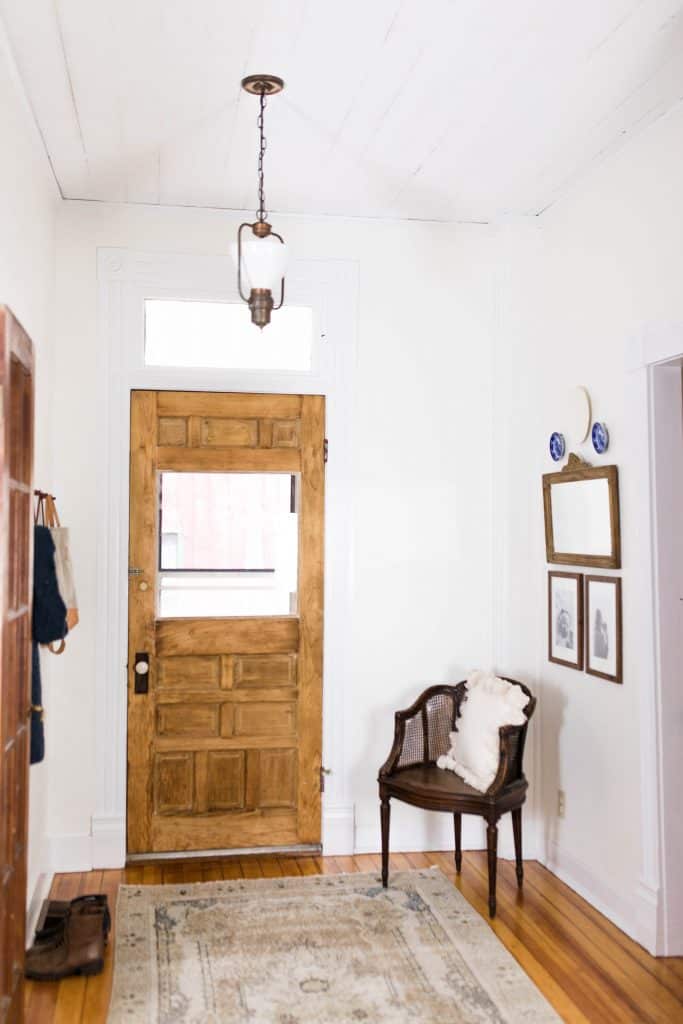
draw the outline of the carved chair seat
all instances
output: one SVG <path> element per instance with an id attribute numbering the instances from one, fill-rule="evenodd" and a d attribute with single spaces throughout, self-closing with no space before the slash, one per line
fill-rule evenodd
<path id="1" fill-rule="evenodd" d="M 517 878 L 520 888 L 523 880 L 521 808 L 525 800 L 528 784 L 523 772 L 523 756 L 527 727 L 537 702 L 526 686 L 509 678 L 530 698 L 524 710 L 526 721 L 523 725 L 505 726 L 499 729 L 500 747 L 498 771 L 487 791 L 483 793 L 471 786 L 452 771 L 436 767 L 436 760 L 450 748 L 449 734 L 456 730 L 462 704 L 468 698 L 465 681 L 454 685 L 438 685 L 426 689 L 410 708 L 395 713 L 395 735 L 391 752 L 378 776 L 382 830 L 382 885 L 388 886 L 390 807 L 391 797 L 424 809 L 451 812 L 454 818 L 455 854 L 456 871 L 460 873 L 462 862 L 461 839 L 461 814 L 476 814 L 486 819 L 489 884 L 489 911 L 492 918 L 496 912 L 497 827 L 502 814 L 510 811 L 512 815 Z"/>

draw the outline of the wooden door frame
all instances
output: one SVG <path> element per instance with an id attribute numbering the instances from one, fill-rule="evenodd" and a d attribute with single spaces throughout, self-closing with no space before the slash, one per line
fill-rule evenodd
<path id="1" fill-rule="evenodd" d="M 333 774 L 328 778 L 323 805 L 323 849 L 328 854 L 353 853 L 354 827 L 345 734 L 349 735 L 350 706 L 348 684 L 351 657 L 349 627 L 352 617 L 353 496 L 351 492 L 353 428 L 353 379 L 356 341 L 357 265 L 350 261 L 297 261 L 288 277 L 288 301 L 312 306 L 315 314 L 316 360 L 310 373 L 241 372 L 163 369 L 143 366 L 144 299 L 156 297 L 236 301 L 230 257 L 141 252 L 121 249 L 99 249 L 98 253 L 100 421 L 103 451 L 98 482 L 99 506 L 98 539 L 97 647 L 102 668 L 95 681 L 97 769 L 92 834 L 74 868 L 122 866 L 125 861 L 126 755 L 126 720 L 129 411 L 130 393 L 134 389 L 243 392 L 325 395 L 330 455 L 326 475 L 325 611 L 323 721 L 323 761 Z"/>
<path id="2" fill-rule="evenodd" d="M 33 574 L 33 488 L 35 413 L 35 359 L 31 339 L 8 306 L 0 305 L 0 505 L 0 560 L 2 567 L 0 586 L 0 695 L 2 699 L 0 732 L 3 748 L 0 766 L 0 794 L 1 798 L 0 841 L 12 840 L 2 855 L 0 942 L 7 972 L 0 991 L 0 1019 L 20 1023 L 23 1019 L 24 985 L 24 955 L 27 921 L 27 885 L 29 826 L 29 768 L 31 737 L 32 657 L 31 631 Z M 14 360 L 29 379 L 28 390 L 16 392 L 12 370 Z M 20 466 L 16 466 L 14 456 L 19 443 L 21 447 Z M 15 581 L 15 594 L 10 593 L 13 574 Z M 21 398 L 18 408 L 14 403 L 17 392 Z M 12 470 L 17 468 L 16 480 L 12 481 Z M 16 612 L 12 621 L 7 617 L 10 611 Z M 10 621 L 19 628 L 15 631 L 11 628 Z"/>
<path id="3" fill-rule="evenodd" d="M 632 552 L 628 567 L 632 589 L 637 578 L 640 583 L 637 593 L 630 592 L 631 610 L 624 619 L 627 632 L 629 621 L 637 622 L 641 631 L 637 650 L 631 660 L 631 683 L 638 686 L 641 841 L 641 869 L 634 900 L 636 907 L 632 921 L 626 921 L 624 929 L 655 956 L 675 955 L 681 951 L 680 914 L 677 933 L 673 933 L 670 909 L 672 901 L 678 895 L 667 876 L 665 857 L 667 814 L 671 817 L 671 785 L 662 776 L 660 766 L 663 753 L 663 723 L 668 710 L 663 692 L 662 621 L 661 603 L 665 596 L 659 564 L 660 548 L 668 543 L 662 533 L 658 503 L 662 499 L 661 481 L 657 480 L 657 432 L 670 410 L 658 408 L 655 380 L 658 368 L 683 358 L 683 322 L 644 325 L 628 338 L 625 348 L 626 389 L 625 408 L 629 408 L 627 446 L 635 454 L 629 472 L 631 481 L 629 515 L 636 521 L 639 540 L 638 550 Z M 630 586 L 624 572 L 624 587 Z"/>

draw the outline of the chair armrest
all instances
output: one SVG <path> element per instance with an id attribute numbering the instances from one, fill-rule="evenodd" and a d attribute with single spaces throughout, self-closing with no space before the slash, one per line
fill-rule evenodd
<path id="1" fill-rule="evenodd" d="M 523 743 L 528 721 L 521 725 L 509 725 L 501 727 L 499 731 L 500 739 L 500 755 L 498 771 L 493 781 L 486 792 L 489 796 L 497 793 L 507 785 L 522 777 L 521 753 L 523 749 Z"/>

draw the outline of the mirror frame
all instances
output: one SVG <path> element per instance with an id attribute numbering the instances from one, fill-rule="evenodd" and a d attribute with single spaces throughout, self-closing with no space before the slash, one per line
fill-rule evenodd
<path id="1" fill-rule="evenodd" d="M 571 452 L 566 466 L 559 472 L 542 475 L 545 524 L 546 558 L 548 563 L 617 569 L 621 568 L 621 551 L 618 470 L 616 465 L 593 467 L 575 454 Z M 576 552 L 558 552 L 555 548 L 553 529 L 551 487 L 558 484 L 607 478 L 609 489 L 609 502 L 611 555 L 589 555 Z"/>

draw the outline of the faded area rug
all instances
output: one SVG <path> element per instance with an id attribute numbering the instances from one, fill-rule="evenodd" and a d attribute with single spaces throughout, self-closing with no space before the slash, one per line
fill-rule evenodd
<path id="1" fill-rule="evenodd" d="M 118 896 L 114 983 L 108 1024 L 339 1024 L 557 1024 L 559 1017 L 484 921 L 438 869 L 392 873 L 388 890 L 383 890 L 377 876 L 364 874 L 215 882 L 175 886 L 122 886 Z"/>

